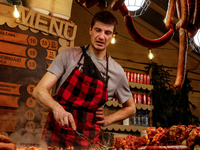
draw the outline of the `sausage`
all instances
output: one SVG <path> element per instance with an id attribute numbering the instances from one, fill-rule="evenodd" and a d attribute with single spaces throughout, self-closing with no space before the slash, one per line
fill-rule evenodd
<path id="1" fill-rule="evenodd" d="M 122 7 L 119 8 L 119 11 L 122 16 L 124 16 L 128 15 L 129 12 L 125 4 L 123 4 Z"/>
<path id="2" fill-rule="evenodd" d="M 95 5 L 101 9 L 107 8 L 107 1 L 105 0 L 99 0 L 97 4 Z"/>
<path id="3" fill-rule="evenodd" d="M 120 9 L 120 6 L 121 8 L 125 0 L 114 0 L 111 5 L 112 10 L 115 11 L 119 9 Z"/>
<path id="4" fill-rule="evenodd" d="M 180 12 L 180 17 L 179 21 L 176 25 L 176 30 L 177 28 L 178 32 L 181 27 L 183 28 L 186 28 L 189 23 L 189 15 L 190 17 L 189 13 L 188 0 L 180 0 L 180 9 L 181 7 Z"/>
<path id="5" fill-rule="evenodd" d="M 196 3 L 197 7 L 196 11 L 197 10 L 196 16 L 195 20 L 196 18 L 195 22 L 195 26 L 199 29 L 200 29 L 200 19 L 197 17 L 200 17 L 200 0 L 196 0 L 198 1 Z"/>
<path id="6" fill-rule="evenodd" d="M 189 15 L 190 13 L 189 18 L 190 22 L 189 23 L 185 29 L 187 30 L 189 38 L 190 38 L 194 37 L 198 30 L 198 28 L 194 25 L 196 17 L 197 10 L 196 6 L 197 8 L 197 0 L 188 0 L 188 7 L 190 12 Z"/>
<path id="7" fill-rule="evenodd" d="M 176 0 L 176 7 L 178 20 L 180 20 L 181 16 L 180 12 L 181 14 L 180 10 L 181 10 L 180 4 L 180 0 Z"/>
<path id="8" fill-rule="evenodd" d="M 174 86 L 175 90 L 181 90 L 182 87 L 184 82 L 186 70 L 187 55 L 188 45 L 187 31 L 183 28 L 180 28 L 179 31 L 179 50 L 178 63 L 177 74 Z"/>
<path id="9" fill-rule="evenodd" d="M 176 0 L 169 0 L 168 3 L 168 9 L 167 10 L 165 20 L 166 18 L 165 26 L 168 30 L 172 28 L 173 28 L 173 17 L 175 12 L 176 4 Z"/>
<path id="10" fill-rule="evenodd" d="M 8 137 L 0 134 L 0 142 L 9 143 L 13 143 L 13 141 Z"/>
<path id="11" fill-rule="evenodd" d="M 16 147 L 14 143 L 4 143 L 0 142 L 0 150 L 16 150 Z"/>
<path id="12" fill-rule="evenodd" d="M 164 45 L 169 42 L 171 38 L 172 38 L 174 34 L 174 30 L 172 29 L 171 29 L 164 35 L 160 38 L 156 39 L 148 39 L 144 37 L 138 32 L 134 26 L 132 19 L 133 18 L 129 15 L 126 15 L 124 18 L 126 28 L 131 37 L 139 44 L 145 47 L 150 48 L 155 48 L 160 47 Z"/>
<path id="13" fill-rule="evenodd" d="M 188 0 L 188 4 L 189 16 L 189 21 L 190 19 L 191 23 L 194 23 L 195 19 L 194 21 L 196 14 L 195 16 L 196 12 L 196 6 L 197 8 L 196 1 L 198 0 Z"/>
<path id="14" fill-rule="evenodd" d="M 88 0 L 84 3 L 86 8 L 89 8 L 93 6 L 98 3 L 98 0 Z"/>

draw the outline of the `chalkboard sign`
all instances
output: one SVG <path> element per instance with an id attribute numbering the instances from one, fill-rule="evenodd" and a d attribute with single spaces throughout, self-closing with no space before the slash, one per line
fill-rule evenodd
<path id="1" fill-rule="evenodd" d="M 49 112 L 41 107 L 31 95 L 35 87 L 46 72 L 46 70 L 59 52 L 68 47 L 73 46 L 77 27 L 72 21 L 64 20 L 43 14 L 22 6 L 18 7 L 22 18 L 15 20 L 12 15 L 13 7 L 8 5 L 0 4 L 0 133 L 10 137 L 19 149 L 21 145 L 34 146 L 38 146 L 41 139 L 41 135 Z"/>
<path id="2" fill-rule="evenodd" d="M 34 88 L 45 73 L 48 66 L 56 56 L 58 52 L 60 46 L 58 42 L 58 37 L 50 35 L 45 35 L 40 32 L 34 33 L 28 29 L 29 30 L 21 31 L 18 27 L 12 28 L 5 24 L 0 26 L 0 68 L 1 72 L 0 77 L 0 113 L 5 117 L 0 117 L 0 131 L 9 132 L 24 132 L 41 133 L 43 127 L 46 120 L 45 119 L 48 114 L 41 108 L 31 96 Z"/>

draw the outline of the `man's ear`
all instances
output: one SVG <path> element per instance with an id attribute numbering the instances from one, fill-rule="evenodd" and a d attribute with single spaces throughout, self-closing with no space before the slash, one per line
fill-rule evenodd
<path id="1" fill-rule="evenodd" d="M 89 33 L 91 36 L 91 33 L 92 29 L 90 25 Z"/>

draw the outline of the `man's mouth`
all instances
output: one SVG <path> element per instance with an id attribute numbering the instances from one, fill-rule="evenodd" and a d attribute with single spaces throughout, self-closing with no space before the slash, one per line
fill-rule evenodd
<path id="1" fill-rule="evenodd" d="M 99 45 L 103 45 L 104 43 L 105 42 L 97 41 L 95 42 Z"/>

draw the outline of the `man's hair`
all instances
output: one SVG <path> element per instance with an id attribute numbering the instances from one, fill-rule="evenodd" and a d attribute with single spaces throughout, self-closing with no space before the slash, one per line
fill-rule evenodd
<path id="1" fill-rule="evenodd" d="M 94 16 L 91 22 L 91 27 L 92 29 L 96 21 L 99 21 L 106 24 L 114 25 L 114 32 L 115 32 L 117 24 L 118 24 L 117 20 L 113 14 L 108 11 L 99 11 L 101 12 L 97 12 Z"/>

